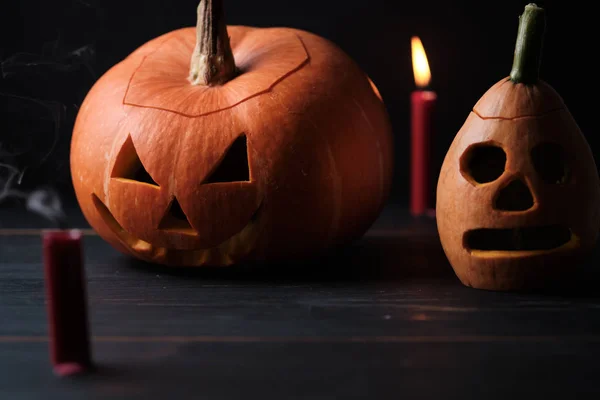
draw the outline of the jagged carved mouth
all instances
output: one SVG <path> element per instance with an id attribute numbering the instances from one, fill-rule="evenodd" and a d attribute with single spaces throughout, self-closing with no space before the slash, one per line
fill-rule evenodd
<path id="1" fill-rule="evenodd" d="M 151 261 L 165 262 L 180 265 L 229 265 L 234 263 L 236 259 L 250 252 L 254 247 L 258 234 L 258 219 L 263 207 L 261 203 L 246 226 L 237 233 L 218 245 L 210 248 L 191 250 L 174 249 L 157 246 L 137 237 L 124 229 L 104 203 L 96 195 L 92 194 L 93 204 L 104 222 L 126 247 L 130 249 L 133 253 Z"/>
<path id="2" fill-rule="evenodd" d="M 483 228 L 467 231 L 463 237 L 463 243 L 465 248 L 473 254 L 482 255 L 486 253 L 493 252 L 498 255 L 498 251 L 507 255 L 540 254 L 557 250 L 564 247 L 573 245 L 577 242 L 577 238 L 568 227 L 560 225 L 547 225 L 543 226 L 524 227 L 501 229 Z"/>

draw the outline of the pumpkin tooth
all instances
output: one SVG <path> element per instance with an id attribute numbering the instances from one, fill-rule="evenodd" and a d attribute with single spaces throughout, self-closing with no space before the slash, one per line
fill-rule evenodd
<path id="1" fill-rule="evenodd" d="M 155 248 L 154 257 L 156 258 L 160 258 L 162 259 L 166 257 L 167 253 L 167 249 L 163 247 L 157 247 L 159 248 Z"/>
<path id="2" fill-rule="evenodd" d="M 231 251 L 232 247 L 234 244 L 237 234 L 221 244 L 218 248 L 219 253 L 223 254 L 227 254 Z"/>
<path id="3" fill-rule="evenodd" d="M 255 223 L 250 222 L 239 234 L 231 238 L 228 244 L 227 249 L 224 249 L 226 254 L 230 256 L 229 258 L 235 258 L 241 255 L 245 254 L 250 251 L 256 240 L 257 234 L 257 229 Z"/>
<path id="4" fill-rule="evenodd" d="M 234 239 L 230 241 L 228 251 L 225 253 L 234 255 L 238 253 L 241 249 L 242 245 L 243 245 L 242 238 L 245 228 L 241 233 L 240 235 L 237 235 L 231 239 Z"/>
<path id="5" fill-rule="evenodd" d="M 138 240 L 131 244 L 131 248 L 135 251 L 139 252 L 143 254 L 151 254 L 153 249 L 153 246 L 149 243 L 145 241 L 138 239 Z"/>
<path id="6" fill-rule="evenodd" d="M 203 265 L 207 264 L 207 263 L 210 258 L 210 249 L 206 249 L 208 250 L 203 250 L 199 252 L 198 257 L 197 259 L 196 259 L 199 264 Z"/>
<path id="7" fill-rule="evenodd" d="M 221 254 L 221 256 L 219 262 L 220 265 L 224 265 L 229 266 L 227 265 L 232 265 L 234 262 L 233 258 L 227 254 Z"/>

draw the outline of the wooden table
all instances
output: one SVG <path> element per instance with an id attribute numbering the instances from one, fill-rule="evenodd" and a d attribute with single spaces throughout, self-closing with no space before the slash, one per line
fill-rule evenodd
<path id="1" fill-rule="evenodd" d="M 15 208 L 0 208 L 0 399 L 240 399 L 502 399 L 559 397 L 566 399 L 600 398 L 600 295 L 595 289 L 599 275 L 591 273 L 580 290 L 562 293 L 530 294 L 488 292 L 462 287 L 443 255 L 433 222 L 412 220 L 400 207 L 389 206 L 361 242 L 315 259 L 270 266 L 178 272 L 134 261 L 113 250 L 90 230 L 84 240 L 94 358 L 100 367 L 96 374 L 75 379 L 56 379 L 49 364 L 40 239 L 40 229 L 50 225 Z M 77 227 L 88 227 L 74 208 L 70 218 Z M 596 255 L 589 265 L 598 265 Z"/>

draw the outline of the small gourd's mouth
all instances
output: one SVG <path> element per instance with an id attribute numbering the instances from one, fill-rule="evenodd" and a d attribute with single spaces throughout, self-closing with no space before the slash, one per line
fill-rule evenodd
<path id="1" fill-rule="evenodd" d="M 192 250 L 173 249 L 154 245 L 137 237 L 124 229 L 106 206 L 96 195 L 92 194 L 93 204 L 104 222 L 118 238 L 133 254 L 149 261 L 172 265 L 185 266 L 193 265 L 197 266 L 204 265 L 232 265 L 236 259 L 249 253 L 254 247 L 258 234 L 257 221 L 263 208 L 262 203 L 257 209 L 245 227 L 237 233 L 218 245 L 211 248 Z"/>
<path id="2" fill-rule="evenodd" d="M 476 229 L 467 231 L 463 237 L 463 242 L 464 248 L 472 254 L 477 255 L 483 255 L 493 252 L 495 256 L 500 254 L 521 256 L 525 254 L 543 254 L 563 248 L 573 246 L 579 241 L 570 229 L 562 225 L 546 225 L 544 226 L 536 226 L 512 228 L 501 229 L 485 228 Z"/>

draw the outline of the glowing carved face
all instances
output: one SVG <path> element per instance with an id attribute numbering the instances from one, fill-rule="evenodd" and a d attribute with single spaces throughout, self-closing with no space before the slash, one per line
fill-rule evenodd
<path id="1" fill-rule="evenodd" d="M 542 141 L 532 146 L 507 149 L 510 158 L 502 146 L 509 144 L 499 141 L 491 140 L 470 145 L 460 157 L 460 172 L 464 179 L 471 183 L 475 191 L 483 190 L 480 201 L 489 205 L 489 211 L 482 207 L 482 212 L 498 212 L 507 217 L 517 214 L 525 217 L 536 212 L 542 205 L 544 191 L 554 185 L 565 188 L 573 178 L 568 165 L 574 160 L 567 158 L 561 145 L 555 142 Z M 536 224 L 532 222 L 509 228 L 484 227 L 467 230 L 463 235 L 463 247 L 474 256 L 518 257 L 536 253 L 541 254 L 558 249 L 563 246 L 578 246 L 576 238 L 567 224 Z"/>
<path id="2" fill-rule="evenodd" d="M 191 202 L 192 206 L 185 212 L 176 194 L 165 193 L 161 187 L 150 175 L 140 159 L 130 136 L 124 143 L 113 169 L 110 185 L 110 193 L 115 193 L 117 202 L 123 196 L 132 198 L 134 202 L 140 191 L 153 193 L 148 197 L 154 198 L 157 203 L 167 203 L 162 215 L 151 210 L 134 206 L 118 208 L 119 212 L 116 216 L 93 194 L 93 202 L 104 221 L 119 238 L 133 251 L 144 257 L 151 259 L 166 257 L 180 259 L 182 263 L 199 262 L 210 262 L 214 257 L 243 255 L 251 249 L 257 234 L 257 221 L 261 203 L 256 201 L 257 195 L 256 182 L 251 179 L 248 164 L 247 137 L 241 134 L 230 146 L 216 167 L 195 191 L 196 201 Z M 192 205 L 201 203 L 205 210 L 208 202 L 219 203 L 230 197 L 237 197 L 243 202 L 236 207 L 245 218 L 246 224 L 240 228 L 224 229 L 210 226 L 211 221 L 221 222 L 228 219 L 226 214 L 220 221 L 213 215 L 213 219 L 193 213 L 199 211 Z M 223 209 L 215 204 L 214 210 Z M 255 201 L 246 201 L 250 198 Z"/>
<path id="3" fill-rule="evenodd" d="M 197 35 L 193 27 L 176 30 L 148 42 L 104 74 L 91 89 L 79 111 L 72 136 L 71 168 L 76 197 L 87 220 L 102 238 L 121 251 L 154 263 L 182 266 L 227 265 L 237 262 L 271 260 L 309 255 L 363 235 L 379 213 L 388 196 L 392 178 L 393 157 L 391 127 L 384 104 L 366 74 L 335 45 L 315 35 L 288 28 L 258 28 L 231 26 L 228 31 L 239 75 L 222 85 L 194 87 L 187 79 Z"/>
<path id="4" fill-rule="evenodd" d="M 271 154 L 278 151 L 276 134 L 283 132 L 278 113 L 265 113 L 273 118 L 256 118 L 255 112 L 248 112 L 248 100 L 259 101 L 256 96 L 267 92 L 307 64 L 308 54 L 297 36 L 285 30 L 261 52 L 251 52 L 243 46 L 244 40 L 261 35 L 261 31 L 248 28 L 235 28 L 230 31 L 238 68 L 244 73 L 222 86 L 213 87 L 191 86 L 187 80 L 190 54 L 195 42 L 194 29 L 185 29 L 170 33 L 143 46 L 106 74 L 95 88 L 102 91 L 100 104 L 83 106 L 78 121 L 86 135 L 95 135 L 101 144 L 101 136 L 117 137 L 111 148 L 104 149 L 109 168 L 103 177 L 103 188 L 93 190 L 92 203 L 102 220 L 117 238 L 122 249 L 142 259 L 178 265 L 228 265 L 252 251 L 260 231 L 259 216 L 266 197 L 265 185 L 272 172 L 271 163 L 279 160 Z M 102 107 L 109 118 L 92 123 L 87 120 L 96 117 L 86 111 L 88 107 Z M 89 153 L 102 154 L 102 149 L 91 149 Z M 268 109 L 279 103 L 271 101 L 264 107 Z M 96 96 L 88 96 L 90 101 L 96 101 Z M 279 51 L 266 51 L 269 46 Z M 285 50 L 286 58 L 278 57 Z M 74 141 L 73 148 L 82 148 Z"/>
<path id="5" fill-rule="evenodd" d="M 475 107 L 458 133 L 447 154 L 440 175 L 437 194 L 437 223 L 444 251 L 461 281 L 468 286 L 496 289 L 521 286 L 539 279 L 540 283 L 565 261 L 566 257 L 576 257 L 593 246 L 597 237 L 600 216 L 598 202 L 600 195 L 597 170 L 588 145 L 568 111 L 564 107 L 553 108 L 538 115 L 517 115 L 487 117 Z M 485 98 L 477 105 L 481 108 L 486 105 Z"/>

